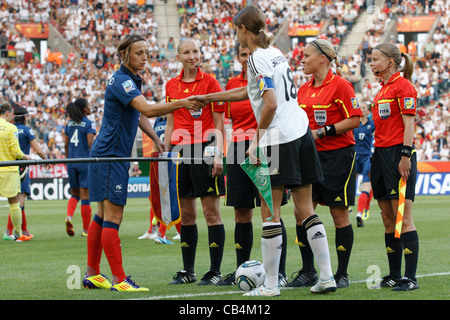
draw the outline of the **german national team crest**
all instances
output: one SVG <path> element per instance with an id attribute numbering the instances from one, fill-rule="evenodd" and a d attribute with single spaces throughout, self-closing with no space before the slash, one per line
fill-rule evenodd
<path id="1" fill-rule="evenodd" d="M 325 124 L 327 120 L 327 117 L 326 110 L 314 110 L 314 116 L 316 123 L 320 126 L 326 125 Z"/>

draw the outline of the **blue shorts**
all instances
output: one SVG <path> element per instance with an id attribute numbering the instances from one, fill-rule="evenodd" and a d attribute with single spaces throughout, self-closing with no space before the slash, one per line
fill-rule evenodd
<path id="1" fill-rule="evenodd" d="M 89 168 L 89 164 L 87 163 L 85 164 L 78 164 L 75 166 L 68 164 L 67 167 L 69 180 L 70 188 L 76 188 L 74 189 L 83 188 L 88 188 L 89 186 L 88 174 Z"/>
<path id="2" fill-rule="evenodd" d="M 356 173 L 358 174 L 362 174 L 363 178 L 363 180 L 362 178 L 363 183 L 368 182 L 370 182 L 370 178 L 369 175 L 371 167 L 371 163 L 370 161 L 371 155 L 360 155 L 356 154 Z"/>
<path id="3" fill-rule="evenodd" d="M 25 193 L 29 195 L 31 194 L 30 185 L 30 178 L 29 173 L 27 173 L 25 178 L 21 183 L 21 193 Z"/>
<path id="4" fill-rule="evenodd" d="M 89 193 L 90 201 L 100 202 L 106 199 L 117 205 L 126 205 L 129 175 L 130 164 L 127 162 L 107 162 L 103 163 L 89 163 Z"/>

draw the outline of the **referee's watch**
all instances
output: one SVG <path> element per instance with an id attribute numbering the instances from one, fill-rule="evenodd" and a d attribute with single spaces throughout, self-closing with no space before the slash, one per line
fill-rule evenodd
<path id="1" fill-rule="evenodd" d="M 325 133 L 325 131 L 323 127 L 322 127 L 318 129 L 317 129 L 316 133 L 319 139 L 322 139 L 324 137 Z"/>

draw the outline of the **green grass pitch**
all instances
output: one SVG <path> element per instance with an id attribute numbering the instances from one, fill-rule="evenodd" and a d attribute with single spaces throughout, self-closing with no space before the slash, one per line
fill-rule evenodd
<path id="1" fill-rule="evenodd" d="M 86 262 L 86 238 L 81 237 L 81 214 L 78 206 L 74 219 L 76 235 L 70 238 L 65 232 L 66 201 L 27 201 L 26 208 L 29 231 L 35 235 L 30 242 L 18 243 L 0 240 L 0 300 L 110 300 L 127 299 L 150 300 L 214 300 L 239 301 L 252 298 L 242 297 L 242 292 L 236 287 L 198 286 L 194 284 L 175 286 L 168 285 L 176 271 L 182 269 L 181 252 L 178 239 L 174 245 L 157 245 L 151 240 L 137 240 L 149 226 L 149 199 L 129 199 L 124 214 L 124 220 L 120 229 L 124 269 L 137 283 L 150 289 L 148 293 L 124 293 L 84 289 L 81 282 L 84 275 Z M 413 208 L 415 224 L 420 237 L 420 255 L 417 273 L 420 289 L 410 292 L 392 292 L 388 289 L 369 289 L 370 283 L 387 274 L 388 270 L 384 242 L 384 230 L 376 201 L 372 201 L 369 219 L 365 221 L 365 228 L 356 228 L 355 209 L 350 217 L 354 228 L 354 244 L 349 267 L 350 287 L 329 295 L 312 295 L 307 288 L 281 290 L 281 296 L 271 300 L 448 300 L 450 296 L 450 256 L 449 251 L 450 209 L 450 196 L 418 196 Z M 296 242 L 295 225 L 292 200 L 281 209 L 288 236 L 287 271 L 288 278 L 301 267 L 300 253 Z M 221 198 L 221 211 L 226 231 L 226 245 L 221 269 L 224 275 L 233 271 L 235 267 L 234 230 L 234 213 L 232 208 L 225 207 Z M 198 202 L 198 220 L 199 239 L 196 262 L 197 279 L 209 270 L 209 253 L 207 243 L 207 230 L 200 206 Z M 317 212 L 323 221 L 328 235 L 333 272 L 337 265 L 334 237 L 335 231 L 328 208 L 318 206 Z M 253 221 L 255 240 L 251 258 L 261 261 L 260 235 L 262 230 L 259 209 L 255 209 Z M 6 202 L 0 202 L 0 229 L 2 233 L 6 227 L 8 208 Z M 103 255 L 101 267 L 103 273 L 111 277 L 110 269 Z M 166 233 L 171 240 L 176 231 L 174 227 Z M 96 210 L 96 204 L 92 203 L 93 214 Z"/>

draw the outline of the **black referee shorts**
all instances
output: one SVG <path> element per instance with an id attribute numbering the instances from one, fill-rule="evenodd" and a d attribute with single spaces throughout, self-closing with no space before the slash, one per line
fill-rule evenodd
<path id="1" fill-rule="evenodd" d="M 202 161 L 182 162 L 179 164 L 178 173 L 178 190 L 180 198 L 187 197 L 221 196 L 225 194 L 225 185 L 224 176 L 212 177 L 211 174 L 213 159 L 207 159 L 203 157 L 205 147 L 211 144 L 207 143 L 177 146 L 172 147 L 171 151 L 179 153 L 181 157 L 203 159 Z"/>
<path id="2" fill-rule="evenodd" d="M 372 157 L 371 180 L 374 198 L 378 200 L 384 200 L 399 199 L 399 185 L 401 176 L 398 171 L 398 167 L 401 157 L 401 149 L 403 144 L 393 146 L 384 148 L 376 147 Z M 413 152 L 411 156 L 411 168 L 410 175 L 407 182 L 405 198 L 414 201 L 415 195 L 415 188 L 417 173 L 417 161 L 415 148 L 413 145 Z"/>
<path id="3" fill-rule="evenodd" d="M 330 151 L 320 151 L 319 154 L 320 162 L 322 166 L 324 177 L 324 181 L 313 184 L 313 201 L 328 206 L 353 206 L 355 201 L 356 174 L 355 161 L 356 153 L 355 153 L 354 145 Z"/>

